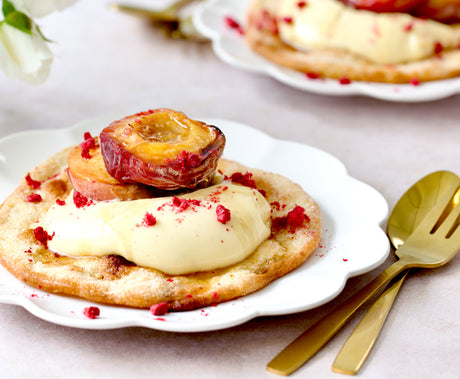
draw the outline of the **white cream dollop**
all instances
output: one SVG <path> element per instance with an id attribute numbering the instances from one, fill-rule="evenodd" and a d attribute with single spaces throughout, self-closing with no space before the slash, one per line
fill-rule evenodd
<path id="1" fill-rule="evenodd" d="M 280 38 L 286 43 L 300 50 L 307 50 L 329 48 L 343 49 L 366 58 L 375 63 L 388 64 L 395 64 L 411 62 L 426 58 L 435 54 L 435 47 L 438 43 L 444 48 L 456 48 L 460 42 L 460 25 L 447 25 L 431 20 L 420 19 L 404 13 L 379 13 L 363 10 L 358 10 L 337 0 L 308 0 L 304 6 L 299 6 L 299 0 L 281 0 L 275 3 L 268 3 L 277 16 Z"/>
<path id="2" fill-rule="evenodd" d="M 172 275 L 178 275 L 221 268 L 241 261 L 253 252 L 270 234 L 270 206 L 260 192 L 250 188 L 225 182 L 178 197 L 180 199 L 196 199 L 195 204 L 191 203 L 184 209 L 174 204 L 172 197 L 115 202 L 99 202 L 80 208 L 75 207 L 71 192 L 64 205 L 53 205 L 39 223 L 53 237 L 48 243 L 49 249 L 58 253 L 75 257 L 90 256 L 120 255 L 140 266 L 154 268 Z M 221 205 L 230 211 L 231 217 L 225 224 L 218 221 L 216 210 L 217 205 Z M 144 219 L 147 212 L 154 217 L 156 224 L 150 225 Z"/>

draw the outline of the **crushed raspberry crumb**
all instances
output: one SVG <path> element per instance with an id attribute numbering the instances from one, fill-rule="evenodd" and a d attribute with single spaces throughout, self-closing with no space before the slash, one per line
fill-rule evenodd
<path id="1" fill-rule="evenodd" d="M 154 304 L 150 306 L 150 313 L 155 316 L 163 315 L 167 313 L 169 309 L 169 305 L 165 302 L 161 302 L 163 303 Z"/>
<path id="2" fill-rule="evenodd" d="M 144 111 L 136 113 L 135 116 L 143 116 L 148 115 L 154 113 L 154 111 L 152 110 L 146 110 L 148 111 Z"/>
<path id="3" fill-rule="evenodd" d="M 286 16 L 282 18 L 282 21 L 288 24 L 292 24 L 293 22 L 293 18 L 289 16 Z"/>
<path id="4" fill-rule="evenodd" d="M 413 78 L 410 80 L 410 84 L 414 86 L 416 86 L 420 85 L 420 82 L 418 78 Z"/>
<path id="5" fill-rule="evenodd" d="M 201 164 L 201 160 L 199 155 L 195 153 L 191 153 L 187 151 L 182 151 L 179 155 L 174 158 L 176 159 L 168 159 L 166 162 L 167 165 L 176 170 L 182 172 L 186 172 L 192 169 L 197 167 Z"/>
<path id="6" fill-rule="evenodd" d="M 39 242 L 46 248 L 48 248 L 48 241 L 52 240 L 53 236 L 54 235 L 50 235 L 40 226 L 39 226 L 35 228 L 33 232 L 34 232 L 35 239 Z"/>
<path id="7" fill-rule="evenodd" d="M 41 186 L 41 182 L 32 179 L 29 173 L 28 173 L 25 178 L 26 181 L 29 186 L 34 189 L 39 189 Z"/>
<path id="8" fill-rule="evenodd" d="M 83 311 L 83 313 L 86 317 L 90 319 L 94 319 L 98 317 L 100 314 L 100 310 L 99 308 L 94 306 L 89 306 L 91 307 L 85 307 Z"/>
<path id="9" fill-rule="evenodd" d="M 282 205 L 277 201 L 270 203 L 270 206 L 274 209 L 278 211 L 280 211 L 280 210 L 285 208 L 288 205 L 284 204 Z"/>
<path id="10" fill-rule="evenodd" d="M 143 219 L 143 225 L 148 226 L 154 226 L 157 222 L 156 218 L 150 213 L 148 212 L 146 212 Z"/>
<path id="11" fill-rule="evenodd" d="M 178 207 L 181 211 L 187 209 L 188 207 L 188 201 L 187 203 L 186 199 L 182 199 L 177 197 L 173 197 L 172 202 L 172 204 L 176 207 Z"/>
<path id="12" fill-rule="evenodd" d="M 43 200 L 40 194 L 35 193 L 28 195 L 27 198 L 26 198 L 28 202 L 37 203 L 42 201 Z"/>
<path id="13" fill-rule="evenodd" d="M 216 302 L 218 299 L 218 294 L 215 290 L 213 293 L 213 298 Z"/>
<path id="14" fill-rule="evenodd" d="M 311 72 L 307 72 L 306 74 L 305 72 L 306 77 L 310 79 L 319 79 L 320 75 L 316 73 Z"/>
<path id="15" fill-rule="evenodd" d="M 89 132 L 85 132 L 84 135 L 84 142 L 80 144 L 81 150 L 82 148 L 81 155 L 84 159 L 91 159 L 92 157 L 90 154 L 90 150 L 96 148 L 97 146 L 95 139 L 93 138 Z"/>
<path id="16" fill-rule="evenodd" d="M 85 147 L 87 146 L 83 146 L 85 143 L 83 143 L 82 146 L 83 148 L 82 147 L 81 154 L 82 158 L 87 159 L 91 159 L 92 157 L 89 151 L 89 148 Z"/>
<path id="17" fill-rule="evenodd" d="M 222 205 L 218 205 L 216 208 L 217 219 L 219 223 L 226 224 L 231 218 L 231 211 Z"/>
<path id="18" fill-rule="evenodd" d="M 175 196 L 172 200 L 172 206 L 176 207 L 178 211 L 178 212 L 182 212 L 192 206 L 199 206 L 201 205 L 201 201 L 196 199 L 188 199 L 180 198 Z"/>
<path id="19" fill-rule="evenodd" d="M 74 191 L 73 195 L 73 199 L 74 203 L 77 208 L 81 208 L 92 204 L 92 201 L 88 198 L 83 195 L 79 192 L 78 191 Z"/>
<path id="20" fill-rule="evenodd" d="M 171 282 L 175 281 L 174 280 L 173 278 L 167 278 L 166 281 Z"/>
<path id="21" fill-rule="evenodd" d="M 262 189 L 258 189 L 255 182 L 252 178 L 253 174 L 247 171 L 244 175 L 240 172 L 235 172 L 229 177 L 230 178 L 226 177 L 224 178 L 229 179 L 234 183 L 235 183 L 258 190 L 263 196 L 266 196 L 266 191 Z"/>
<path id="22" fill-rule="evenodd" d="M 300 227 L 303 223 L 305 221 L 310 221 L 309 217 L 305 214 L 305 210 L 303 207 L 299 206 L 295 206 L 293 210 L 289 212 L 287 216 L 288 222 L 289 225 L 295 227 Z"/>
<path id="23" fill-rule="evenodd" d="M 404 31 L 407 32 L 411 31 L 413 29 L 414 23 L 412 22 L 409 23 L 404 26 Z"/>
<path id="24" fill-rule="evenodd" d="M 343 261 L 346 262 L 349 260 L 347 258 L 343 258 Z"/>
<path id="25" fill-rule="evenodd" d="M 239 22 L 232 17 L 228 16 L 227 15 L 224 19 L 225 25 L 231 29 L 232 29 L 236 31 L 240 34 L 244 34 L 244 31 Z"/>
<path id="26" fill-rule="evenodd" d="M 310 218 L 305 214 L 305 210 L 303 207 L 296 205 L 293 210 L 292 210 L 285 216 L 277 217 L 272 220 L 272 226 L 275 228 L 289 228 L 289 233 L 293 233 L 305 223 L 303 222 L 309 222 Z"/>
<path id="27" fill-rule="evenodd" d="M 239 23 L 233 18 L 229 16 L 226 16 L 224 19 L 227 25 L 232 28 L 237 28 L 239 25 Z"/>
<path id="28" fill-rule="evenodd" d="M 346 85 L 351 84 L 351 80 L 348 78 L 341 78 L 340 77 L 339 82 L 342 85 Z"/>
<path id="29" fill-rule="evenodd" d="M 444 48 L 442 44 L 440 42 L 436 42 L 434 46 L 434 53 L 437 55 L 441 54 Z"/>
<path id="30" fill-rule="evenodd" d="M 251 188 L 256 188 L 256 184 L 254 180 L 252 178 L 253 174 L 247 171 L 244 175 L 240 172 L 236 172 L 231 175 L 230 179 L 233 183 L 237 183 Z"/>
<path id="31" fill-rule="evenodd" d="M 271 207 L 277 210 L 280 210 L 280 203 L 277 201 L 270 203 Z"/>
<path id="32" fill-rule="evenodd" d="M 279 33 L 277 20 L 268 10 L 264 9 L 261 14 L 260 18 L 257 22 L 256 26 L 259 30 L 263 30 L 274 35 L 278 35 Z"/>
<path id="33" fill-rule="evenodd" d="M 194 297 L 190 294 L 187 294 L 185 297 L 189 299 Z"/>
<path id="34" fill-rule="evenodd" d="M 60 199 L 56 199 L 56 204 L 60 206 L 64 206 L 66 203 L 64 200 Z"/>
<path id="35" fill-rule="evenodd" d="M 303 8 L 307 5 L 307 2 L 305 1 L 300 1 L 297 3 L 297 7 L 302 9 Z"/>

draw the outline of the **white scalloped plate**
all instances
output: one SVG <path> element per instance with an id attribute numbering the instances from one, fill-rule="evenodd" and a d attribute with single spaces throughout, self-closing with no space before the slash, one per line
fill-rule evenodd
<path id="1" fill-rule="evenodd" d="M 340 293 L 349 277 L 364 273 L 383 263 L 389 253 L 389 242 L 380 226 L 388 214 L 387 203 L 377 191 L 365 184 L 350 177 L 342 163 L 332 156 L 315 148 L 292 142 L 277 140 L 255 129 L 231 121 L 215 119 L 203 119 L 208 123 L 220 126 L 227 138 L 225 157 L 239 161 L 249 166 L 283 174 L 299 184 L 315 198 L 321 208 L 324 222 L 323 236 L 320 247 L 304 265 L 254 294 L 229 302 L 193 311 L 169 313 L 160 318 L 152 316 L 148 310 L 143 310 L 96 304 L 75 298 L 50 294 L 24 284 L 0 266 L 0 302 L 20 305 L 36 316 L 56 324 L 89 329 L 105 329 L 138 326 L 167 331 L 188 332 L 216 330 L 237 325 L 259 316 L 288 314 L 307 310 L 325 303 Z M 17 185 L 23 176 L 34 166 L 65 147 L 80 142 L 85 131 L 89 131 L 96 135 L 110 122 L 119 117 L 103 117 L 80 123 L 69 129 L 32 131 L 15 134 L 0 140 L 0 201 L 4 199 Z M 102 314 L 95 320 L 86 318 L 81 311 L 88 305 L 98 305 Z"/>
<path id="2" fill-rule="evenodd" d="M 193 16 L 194 23 L 199 32 L 211 39 L 214 51 L 219 58 L 229 64 L 253 72 L 266 75 L 292 87 L 310 92 L 327 95 L 341 96 L 362 95 L 383 100 L 398 102 L 421 102 L 442 99 L 460 93 L 460 77 L 423 83 L 417 86 L 409 84 L 400 85 L 394 84 L 363 82 L 355 81 L 347 85 L 340 84 L 337 80 L 327 79 L 309 79 L 302 73 L 275 64 L 258 55 L 249 49 L 242 36 L 230 29 L 224 24 L 224 18 L 228 16 L 238 21 L 244 28 L 245 22 L 245 13 L 249 0 L 207 0 L 196 7 Z"/>

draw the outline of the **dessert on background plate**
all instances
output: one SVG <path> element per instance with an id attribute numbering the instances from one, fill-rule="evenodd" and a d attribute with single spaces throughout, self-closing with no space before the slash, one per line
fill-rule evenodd
<path id="1" fill-rule="evenodd" d="M 280 175 L 246 167 L 240 163 L 221 158 L 226 138 L 217 127 L 189 119 L 182 113 L 166 109 L 138 113 L 113 122 L 95 138 L 86 132 L 81 144 L 67 148 L 30 170 L 17 188 L 0 206 L 0 262 L 21 280 L 45 291 L 84 298 L 96 302 L 157 310 L 160 303 L 164 310 L 187 310 L 227 301 L 256 291 L 302 264 L 318 246 L 321 235 L 321 216 L 318 206 L 301 187 Z"/>
<path id="2" fill-rule="evenodd" d="M 456 77 L 460 75 L 460 3 L 456 0 L 377 0 L 373 1 L 355 0 L 252 0 L 249 4 L 245 37 L 251 49 L 277 64 L 303 72 L 312 78 L 321 77 L 354 81 L 419 84 L 421 82 Z"/>

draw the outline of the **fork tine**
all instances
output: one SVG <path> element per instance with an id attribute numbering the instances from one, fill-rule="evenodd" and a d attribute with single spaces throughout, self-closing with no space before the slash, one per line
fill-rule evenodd
<path id="1" fill-rule="evenodd" d="M 451 197 L 443 212 L 440 217 L 440 222 L 438 222 L 432 232 L 439 234 L 444 238 L 451 238 L 457 229 L 460 223 L 460 188 L 459 186 Z"/>
<path id="2" fill-rule="evenodd" d="M 436 232 L 436 231 L 441 225 L 445 220 L 459 201 L 460 187 L 453 187 L 441 197 L 438 201 L 439 204 L 444 204 L 444 206 L 439 208 L 441 212 L 438 217 L 433 224 L 434 225 L 431 231 L 432 234 Z"/>
<path id="3" fill-rule="evenodd" d="M 459 233 L 460 227 L 460 206 L 457 206 L 458 210 L 456 213 L 457 213 L 457 217 L 454 223 L 446 236 L 446 238 L 451 238 L 455 240 L 460 244 L 460 231 Z"/>
<path id="4" fill-rule="evenodd" d="M 460 187 L 453 187 L 438 197 L 433 207 L 425 216 L 416 228 L 413 233 L 414 235 L 416 230 L 423 231 L 433 234 L 436 232 L 446 219 L 451 212 L 455 204 L 453 204 L 454 197 L 459 190 Z"/>

